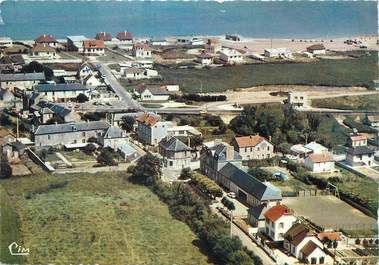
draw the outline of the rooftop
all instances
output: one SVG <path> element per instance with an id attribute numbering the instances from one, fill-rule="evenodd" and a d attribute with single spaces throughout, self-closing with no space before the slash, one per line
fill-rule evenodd
<path id="1" fill-rule="evenodd" d="M 326 47 L 322 44 L 316 44 L 312 45 L 308 47 L 307 46 L 307 50 L 312 50 L 310 51 L 319 50 L 324 50 L 325 48 Z"/>
<path id="2" fill-rule="evenodd" d="M 91 122 L 86 122 L 72 123 L 60 124 L 42 125 L 38 126 L 38 127 L 34 133 L 36 135 L 54 134 L 57 133 L 68 133 L 78 131 L 88 131 L 99 130 L 103 130 L 107 129 L 110 125 L 106 122 L 100 121 L 95 121 Z"/>
<path id="3" fill-rule="evenodd" d="M 333 155 L 328 152 L 324 152 L 326 153 L 315 154 L 311 154 L 309 155 L 309 159 L 314 163 L 318 163 L 329 162 L 334 161 Z"/>
<path id="4" fill-rule="evenodd" d="M 83 42 L 83 41 L 88 39 L 88 38 L 82 35 L 79 35 L 75 36 L 67 36 L 67 39 L 69 39 L 74 42 Z"/>
<path id="5" fill-rule="evenodd" d="M 366 146 L 357 146 L 359 147 L 349 148 L 345 151 L 349 154 L 354 155 L 352 156 L 359 155 L 363 155 L 374 154 L 375 152 L 375 151 L 371 149 Z"/>
<path id="6" fill-rule="evenodd" d="M 136 121 L 138 121 L 138 122 L 149 126 L 153 126 L 160 120 L 160 116 L 155 114 L 149 113 L 144 113 L 140 115 L 136 118 Z"/>
<path id="7" fill-rule="evenodd" d="M 37 43 L 57 43 L 57 40 L 51 35 L 44 34 L 38 37 L 34 40 Z"/>
<path id="8" fill-rule="evenodd" d="M 99 40 L 108 41 L 112 41 L 112 35 L 110 33 L 104 32 L 99 32 L 98 34 L 97 32 L 95 39 Z"/>
<path id="9" fill-rule="evenodd" d="M 31 81 L 38 80 L 40 81 L 45 80 L 45 76 L 43 72 L 39 72 L 37 73 L 20 73 L 4 74 L 0 74 L 0 81 Z"/>
<path id="10" fill-rule="evenodd" d="M 161 148 L 165 149 L 167 151 L 181 152 L 188 151 L 192 151 L 192 148 L 189 147 L 178 139 L 174 137 L 172 137 L 168 139 L 167 138 L 163 139 L 159 144 Z"/>
<path id="11" fill-rule="evenodd" d="M 117 39 L 122 40 L 133 40 L 133 36 L 132 35 L 130 32 L 125 31 L 123 32 L 119 32 L 116 37 Z"/>
<path id="12" fill-rule="evenodd" d="M 34 90 L 40 92 L 48 92 L 67 91 L 84 91 L 89 90 L 89 89 L 80 84 L 76 83 L 66 83 L 62 84 L 41 84 L 34 86 Z"/>
<path id="13" fill-rule="evenodd" d="M 235 140 L 238 146 L 238 147 L 242 148 L 247 147 L 254 147 L 260 143 L 265 140 L 267 141 L 265 138 L 259 135 L 249 135 L 251 136 L 247 136 L 235 137 Z"/>
<path id="14" fill-rule="evenodd" d="M 90 39 L 92 40 L 87 40 L 83 41 L 83 45 L 85 49 L 95 48 L 98 49 L 103 49 L 105 48 L 104 41 L 102 40 L 96 40 Z"/>
<path id="15" fill-rule="evenodd" d="M 312 254 L 315 249 L 319 248 L 320 247 L 311 240 L 310 241 L 306 243 L 302 249 L 300 250 L 303 254 L 306 258 L 307 257 Z"/>
<path id="16" fill-rule="evenodd" d="M 35 46 L 30 49 L 33 52 L 55 52 L 56 50 L 52 47 L 48 45 L 38 44 L 35 45 Z"/>
<path id="17" fill-rule="evenodd" d="M 275 222 L 280 218 L 283 216 L 287 215 L 289 216 L 294 214 L 294 211 L 284 205 L 278 204 L 280 205 L 276 205 L 267 210 L 265 214 L 264 215 L 265 217 L 273 222 Z"/>

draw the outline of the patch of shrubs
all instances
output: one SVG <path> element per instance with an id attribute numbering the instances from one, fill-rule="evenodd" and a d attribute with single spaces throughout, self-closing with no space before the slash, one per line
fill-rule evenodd
<path id="1" fill-rule="evenodd" d="M 56 182 L 55 182 L 48 184 L 48 186 L 41 187 L 33 191 L 28 192 L 25 196 L 25 199 L 30 199 L 34 197 L 35 195 L 39 194 L 48 193 L 50 190 L 63 188 L 67 186 L 69 183 L 69 181 L 65 180 L 66 181 Z"/>

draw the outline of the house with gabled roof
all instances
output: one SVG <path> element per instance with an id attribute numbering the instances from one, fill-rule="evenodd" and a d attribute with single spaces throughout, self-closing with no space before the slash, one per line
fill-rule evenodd
<path id="1" fill-rule="evenodd" d="M 105 47 L 104 40 L 98 40 L 91 39 L 83 41 L 83 54 L 89 56 L 101 56 L 105 54 Z"/>
<path id="2" fill-rule="evenodd" d="M 136 118 L 137 124 L 137 136 L 139 141 L 145 144 L 153 146 L 157 146 L 162 139 L 168 135 L 168 129 L 175 125 L 170 121 L 162 121 L 160 116 L 156 114 L 150 113 L 143 113 Z"/>
<path id="3" fill-rule="evenodd" d="M 189 168 L 192 156 L 193 149 L 191 148 L 175 137 L 165 137 L 159 144 L 159 152 L 162 157 L 161 162 L 162 168 L 171 170 L 179 172 L 184 168 Z"/>
<path id="4" fill-rule="evenodd" d="M 251 135 L 245 136 L 236 137 L 232 140 L 232 144 L 235 150 L 241 155 L 244 160 L 259 159 L 263 159 L 272 158 L 274 155 L 274 146 L 270 141 L 263 137 L 259 135 Z"/>
<path id="5" fill-rule="evenodd" d="M 0 84 L 1 88 L 13 91 L 18 90 L 31 90 L 33 86 L 45 80 L 45 75 L 42 71 L 37 73 L 16 73 L 4 74 L 0 74 Z"/>
<path id="6" fill-rule="evenodd" d="M 132 33 L 125 31 L 121 32 L 119 32 L 116 37 L 122 44 L 131 45 L 133 44 L 133 37 Z"/>
<path id="7" fill-rule="evenodd" d="M 35 44 L 40 44 L 44 46 L 49 46 L 55 48 L 57 48 L 58 44 L 58 41 L 51 35 L 47 34 L 43 34 L 35 39 Z"/>
<path id="8" fill-rule="evenodd" d="M 38 44 L 35 45 L 35 46 L 31 48 L 29 52 L 29 56 L 32 58 L 51 59 L 53 59 L 57 57 L 56 49 L 48 45 Z"/>
<path id="9" fill-rule="evenodd" d="M 63 102 L 75 100 L 78 95 L 81 94 L 86 94 L 89 90 L 89 88 L 83 86 L 83 85 L 76 83 L 65 83 L 63 84 L 42 84 L 34 86 L 34 91 L 40 94 L 44 95 L 44 98 L 49 101 L 56 102 Z"/>
<path id="10" fill-rule="evenodd" d="M 111 33 L 105 32 L 100 32 L 96 34 L 95 39 L 97 40 L 101 40 L 105 42 L 110 42 L 112 41 L 112 37 Z"/>
<path id="11" fill-rule="evenodd" d="M 346 161 L 348 165 L 353 166 L 372 166 L 374 163 L 374 159 L 375 151 L 372 149 L 366 146 L 358 146 L 356 147 L 352 147 L 347 149 L 346 152 Z"/>
<path id="12" fill-rule="evenodd" d="M 286 206 L 281 204 L 277 204 L 267 210 L 264 214 L 266 222 L 265 223 L 265 232 L 271 240 L 276 241 L 280 241 L 284 240 L 284 234 L 290 229 L 297 219 L 294 214 L 294 211 Z"/>
<path id="13" fill-rule="evenodd" d="M 104 147 L 109 147 L 115 150 L 117 150 L 124 144 L 129 142 L 127 135 L 125 131 L 118 127 L 112 126 L 111 125 L 108 129 L 98 135 L 98 142 Z"/>
<path id="14" fill-rule="evenodd" d="M 308 156 L 304 159 L 304 165 L 306 168 L 314 173 L 318 173 L 333 172 L 335 168 L 335 164 L 333 155 L 328 152 L 324 152 L 326 153 L 313 153 Z"/>
<path id="15" fill-rule="evenodd" d="M 136 58 L 151 58 L 152 54 L 151 48 L 150 48 L 148 44 L 144 43 L 135 43 L 133 47 L 133 56 Z"/>

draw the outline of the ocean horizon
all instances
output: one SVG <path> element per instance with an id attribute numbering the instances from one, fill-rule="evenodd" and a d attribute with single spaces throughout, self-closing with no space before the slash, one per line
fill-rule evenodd
<path id="1" fill-rule="evenodd" d="M 58 38 L 64 38 L 68 35 L 84 35 L 88 37 L 94 37 L 97 32 L 104 31 L 109 32 L 114 35 L 118 32 L 128 30 L 136 36 L 153 37 L 203 35 L 222 35 L 229 33 L 251 38 L 330 38 L 377 35 L 377 1 L 371 1 L 266 1 L 262 2 L 254 1 L 226 1 L 222 3 L 215 1 L 70 1 L 32 1 L 28 0 L 18 1 L 11 0 L 1 2 L 0 6 L 2 22 L 0 26 L 0 35 L 10 37 L 16 40 L 33 39 L 42 34 L 51 34 Z"/>

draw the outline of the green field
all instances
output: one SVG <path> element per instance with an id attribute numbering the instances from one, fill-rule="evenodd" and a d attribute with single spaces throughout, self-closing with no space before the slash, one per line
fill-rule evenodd
<path id="1" fill-rule="evenodd" d="M 25 262 L 32 264 L 42 264 L 51 263 L 62 264 L 78 263 L 96 264 L 209 264 L 208 257 L 203 254 L 202 244 L 196 236 L 187 225 L 173 218 L 170 214 L 167 206 L 158 199 L 147 187 L 129 183 L 124 173 L 111 173 L 91 175 L 87 174 L 54 176 L 50 175 L 45 175 L 5 180 L 0 182 L 8 193 L 20 217 L 22 236 L 24 246 L 30 248 L 30 254 Z M 52 183 L 66 183 L 66 186 L 51 186 Z M 10 234 L 18 231 L 14 228 Z M 1 228 L 6 229 L 6 222 Z M 9 236 L 8 242 L 14 239 Z"/>
<path id="2" fill-rule="evenodd" d="M 312 100 L 312 106 L 316 107 L 325 108 L 330 108 L 346 110 L 364 110 L 379 111 L 379 93 L 375 95 L 352 96 L 348 96 L 336 98 L 316 99 Z"/>
<path id="3" fill-rule="evenodd" d="M 189 92 L 199 92 L 202 82 L 203 92 L 213 92 L 224 91 L 228 89 L 249 87 L 258 85 L 293 84 L 318 85 L 343 86 L 359 85 L 372 86 L 372 81 L 377 78 L 377 54 L 371 51 L 371 55 L 353 59 L 329 60 L 325 59 L 314 62 L 304 63 L 268 64 L 258 64 L 222 67 L 211 69 L 183 69 L 165 68 L 159 69 L 159 73 L 163 76 L 165 82 L 172 81 L 179 84 L 184 91 Z"/>

